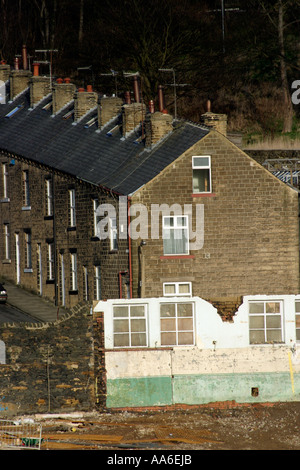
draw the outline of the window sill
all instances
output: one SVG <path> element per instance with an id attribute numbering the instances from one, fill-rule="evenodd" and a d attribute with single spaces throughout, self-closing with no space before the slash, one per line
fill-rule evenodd
<path id="1" fill-rule="evenodd" d="M 24 268 L 24 273 L 33 273 L 33 269 L 31 268 Z"/>
<path id="2" fill-rule="evenodd" d="M 152 347 L 144 346 L 140 346 L 142 347 L 122 347 L 106 348 L 105 351 L 108 352 L 113 352 L 132 351 L 145 351 L 145 349 L 148 351 L 167 350 L 173 350 L 173 346 L 161 346 L 156 348 Z"/>
<path id="3" fill-rule="evenodd" d="M 78 290 L 70 290 L 69 293 L 69 295 L 78 295 Z"/>
<path id="4" fill-rule="evenodd" d="M 6 203 L 10 202 L 10 198 L 6 197 L 5 197 L 1 199 L 0 202 L 2 203 Z"/>
<path id="5" fill-rule="evenodd" d="M 161 261 L 162 260 L 167 259 L 194 259 L 195 257 L 195 255 L 164 255 L 160 256 Z"/>
<path id="6" fill-rule="evenodd" d="M 31 206 L 23 206 L 22 209 L 22 211 L 30 211 L 31 210 Z"/>
<path id="7" fill-rule="evenodd" d="M 53 279 L 47 279 L 46 282 L 47 286 L 49 284 L 54 284 L 55 282 L 55 280 Z"/>
<path id="8" fill-rule="evenodd" d="M 194 193 L 193 192 L 192 197 L 215 197 L 216 195 L 216 193 Z"/>
<path id="9" fill-rule="evenodd" d="M 54 218 L 54 216 L 52 215 L 46 215 L 45 217 L 44 215 L 44 220 L 53 220 Z"/>
<path id="10" fill-rule="evenodd" d="M 4 259 L 3 261 L 2 259 L 2 264 L 11 264 L 11 259 Z"/>
<path id="11" fill-rule="evenodd" d="M 68 233 L 69 232 L 74 231 L 76 231 L 76 226 L 70 226 L 68 227 L 67 228 Z"/>

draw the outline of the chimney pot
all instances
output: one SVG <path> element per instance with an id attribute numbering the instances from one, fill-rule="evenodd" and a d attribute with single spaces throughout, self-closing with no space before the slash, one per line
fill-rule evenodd
<path id="1" fill-rule="evenodd" d="M 23 69 L 26 70 L 28 69 L 27 54 L 27 49 L 26 45 L 23 45 L 22 50 L 22 57 L 23 65 Z"/>
<path id="2" fill-rule="evenodd" d="M 130 93 L 131 92 L 127 91 L 125 93 L 125 103 L 127 104 L 131 104 L 131 100 Z"/>
<path id="3" fill-rule="evenodd" d="M 159 85 L 158 88 L 158 94 L 159 110 L 161 112 L 163 112 L 164 108 L 164 104 L 163 89 L 162 85 Z"/>
<path id="4" fill-rule="evenodd" d="M 80 88 L 78 88 L 78 92 L 83 92 L 86 90 L 82 87 Z"/>
<path id="5" fill-rule="evenodd" d="M 39 68 L 40 64 L 38 63 L 33 63 L 34 70 L 33 75 L 35 76 L 39 76 Z"/>
<path id="6" fill-rule="evenodd" d="M 154 101 L 152 100 L 150 100 L 149 103 L 149 109 L 150 113 L 154 113 L 155 111 L 154 105 Z"/>
<path id="7" fill-rule="evenodd" d="M 59 78 L 55 81 L 59 84 L 63 83 L 63 79 L 61 78 Z"/>
<path id="8" fill-rule="evenodd" d="M 16 57 L 14 59 L 14 68 L 15 70 L 19 70 L 19 59 L 20 58 Z"/>
<path id="9" fill-rule="evenodd" d="M 72 80 L 68 77 L 64 79 L 64 82 L 69 84 L 71 81 Z"/>
<path id="10" fill-rule="evenodd" d="M 87 85 L 87 92 L 92 92 L 93 91 L 92 86 L 93 85 Z"/>
<path id="11" fill-rule="evenodd" d="M 138 79 L 136 75 L 133 78 L 134 94 L 135 102 L 138 103 L 140 102 L 140 97 L 139 90 Z"/>

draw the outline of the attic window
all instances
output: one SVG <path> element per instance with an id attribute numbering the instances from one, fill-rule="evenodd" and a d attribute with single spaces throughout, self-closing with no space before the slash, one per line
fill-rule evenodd
<path id="1" fill-rule="evenodd" d="M 163 284 L 163 292 L 164 296 L 191 296 L 192 292 L 192 287 L 191 282 L 167 282 Z"/>
<path id="2" fill-rule="evenodd" d="M 193 193 L 211 193 L 211 156 L 193 156 Z"/>

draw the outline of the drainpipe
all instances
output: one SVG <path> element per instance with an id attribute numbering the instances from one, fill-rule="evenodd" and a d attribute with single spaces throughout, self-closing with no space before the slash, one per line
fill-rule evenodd
<path id="1" fill-rule="evenodd" d="M 131 199 L 128 195 L 127 201 L 128 199 L 128 239 L 129 257 L 129 278 L 130 294 L 130 298 L 132 298 L 132 258 L 131 247 L 130 228 L 130 203 Z"/>

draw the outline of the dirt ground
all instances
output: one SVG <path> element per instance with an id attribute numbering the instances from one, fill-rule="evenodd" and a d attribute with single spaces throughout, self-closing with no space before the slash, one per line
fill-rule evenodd
<path id="1" fill-rule="evenodd" d="M 41 450 L 98 450 L 102 449 L 118 451 L 123 450 L 179 451 L 214 450 L 300 450 L 300 402 L 266 405 L 235 406 L 222 409 L 210 406 L 185 410 L 140 412 L 80 413 L 35 415 L 30 418 L 36 423 L 41 423 L 43 441 Z"/>

